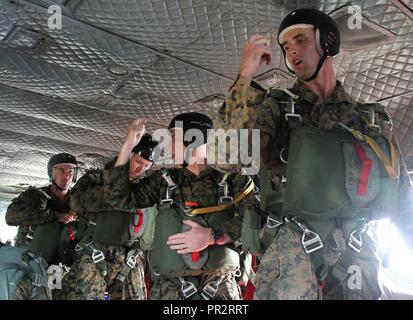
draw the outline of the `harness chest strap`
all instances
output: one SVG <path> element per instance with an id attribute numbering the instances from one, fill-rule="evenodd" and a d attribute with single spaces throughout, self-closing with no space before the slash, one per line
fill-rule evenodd
<path id="1" fill-rule="evenodd" d="M 88 223 L 89 225 L 87 230 L 84 235 L 82 239 L 75 247 L 75 252 L 79 252 L 85 249 L 92 258 L 93 264 L 94 262 L 103 278 L 107 275 L 107 266 L 105 258 L 105 254 L 100 250 L 95 247 L 93 238 L 93 234 L 96 226 L 96 222 L 90 220 Z"/>
<path id="2" fill-rule="evenodd" d="M 122 269 L 121 269 L 116 277 L 119 281 L 124 282 L 131 270 L 135 269 L 136 265 L 141 257 L 143 257 L 143 252 L 137 249 L 130 249 L 127 254 L 126 258 L 126 262 Z"/>
<path id="3" fill-rule="evenodd" d="M 191 215 L 198 215 L 207 214 L 211 213 L 224 211 L 229 208 L 235 204 L 240 202 L 241 201 L 253 191 L 255 186 L 254 182 L 251 179 L 246 189 L 239 194 L 237 196 L 232 202 L 219 205 L 210 207 L 194 209 L 189 211 Z"/>

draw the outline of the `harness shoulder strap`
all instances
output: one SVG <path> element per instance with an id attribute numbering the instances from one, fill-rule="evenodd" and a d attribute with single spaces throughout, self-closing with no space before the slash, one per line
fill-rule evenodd
<path id="1" fill-rule="evenodd" d="M 291 92 L 290 90 L 281 88 L 270 88 L 268 91 L 268 95 L 276 100 L 280 107 L 280 115 L 278 120 L 279 136 L 279 140 L 281 143 L 281 148 L 279 156 L 281 161 L 283 164 L 283 171 L 285 176 L 286 169 L 286 165 L 288 161 L 288 150 L 290 138 L 290 134 L 291 130 L 300 127 L 302 123 L 302 119 L 301 115 L 296 112 L 295 104 L 299 97 Z"/>
<path id="2" fill-rule="evenodd" d="M 167 184 L 166 194 L 164 198 L 160 200 L 160 204 L 164 206 L 169 206 L 173 204 L 173 196 L 174 192 L 178 187 L 178 192 L 179 190 L 178 185 L 172 178 L 169 170 L 163 170 L 162 175 L 161 175 L 163 179 Z"/>
<path id="3" fill-rule="evenodd" d="M 368 128 L 374 129 L 379 132 L 386 127 L 391 131 L 393 127 L 393 124 L 390 116 L 386 110 L 384 106 L 378 103 L 364 103 L 358 102 L 357 107 L 360 113 L 360 115 L 365 122 Z"/>
<path id="4" fill-rule="evenodd" d="M 227 171 L 223 176 L 221 180 L 218 184 L 219 189 L 221 193 L 221 195 L 219 199 L 218 204 L 227 203 L 227 202 L 231 202 L 233 201 L 233 197 L 229 195 L 229 188 L 227 180 L 230 175 L 229 171 L 228 173 Z"/>

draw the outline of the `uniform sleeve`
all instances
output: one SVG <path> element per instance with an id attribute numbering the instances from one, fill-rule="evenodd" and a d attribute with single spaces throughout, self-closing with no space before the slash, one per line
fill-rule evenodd
<path id="1" fill-rule="evenodd" d="M 141 180 L 141 181 L 133 185 L 129 180 L 128 171 L 129 167 L 129 163 L 122 166 L 115 167 L 104 170 L 104 186 L 103 190 L 104 198 L 104 205 L 106 209 L 113 210 L 126 210 L 130 209 L 131 205 L 138 208 L 142 208 L 149 207 L 157 203 L 157 194 L 161 183 L 159 174 L 153 174 Z"/>
<path id="2" fill-rule="evenodd" d="M 29 189 L 20 194 L 17 198 L 13 199 L 12 202 L 7 209 L 6 216 L 6 221 L 8 225 L 15 226 L 31 226 L 49 223 L 57 220 L 57 211 L 50 206 L 49 201 L 41 192 L 35 188 L 29 188 Z"/>
<path id="3" fill-rule="evenodd" d="M 251 153 L 259 154 L 260 158 L 267 165 L 274 167 L 276 165 L 269 160 L 273 158 L 275 143 L 269 143 L 275 141 L 277 130 L 277 120 L 279 116 L 279 106 L 260 86 L 253 82 L 249 86 L 245 79 L 239 76 L 233 85 L 226 94 L 226 99 L 224 104 L 219 111 L 219 117 L 214 123 L 214 128 L 218 133 L 220 128 L 227 132 L 230 130 L 237 130 L 241 141 L 245 147 L 239 150 L 234 148 L 229 148 L 229 143 L 220 145 L 210 139 L 208 147 L 209 156 L 216 160 L 225 159 L 228 164 L 231 158 L 238 159 L 238 153 L 240 151 L 241 159 L 247 159 Z M 223 165 L 217 161 L 214 167 L 221 171 L 243 172 L 240 169 L 247 166 L 240 163 L 228 165 Z M 247 129 L 248 140 L 241 135 L 239 129 Z M 260 142 L 255 144 L 251 138 L 259 136 Z M 257 168 L 257 172 L 251 171 L 253 175 L 258 172 Z M 235 151 L 237 154 L 230 154 Z M 259 162 L 254 164 L 259 166 Z"/>
<path id="4" fill-rule="evenodd" d="M 215 160 L 214 168 L 220 171 L 240 171 L 242 166 L 237 160 L 236 164 L 232 163 L 231 159 L 239 159 L 238 148 L 230 148 L 228 138 L 226 143 L 216 143 L 221 139 L 232 131 L 238 134 L 238 137 L 241 137 L 240 129 L 248 129 L 246 137 L 250 137 L 255 124 L 258 106 L 262 103 L 265 94 L 265 90 L 256 85 L 257 87 L 249 86 L 244 78 L 239 76 L 226 94 L 225 102 L 219 111 L 218 117 L 214 122 L 214 127 L 216 135 L 215 139 L 208 139 L 208 157 Z M 247 152 L 251 144 L 251 140 L 243 139 L 250 142 L 247 144 L 248 148 L 244 148 L 241 152 Z"/>
<path id="5" fill-rule="evenodd" d="M 71 209 L 79 215 L 87 219 L 90 219 L 92 214 L 94 214 L 98 211 L 103 209 L 103 172 L 100 170 L 91 170 L 93 171 L 88 171 L 85 175 L 81 177 L 73 188 L 71 192 L 70 201 L 70 205 Z"/>

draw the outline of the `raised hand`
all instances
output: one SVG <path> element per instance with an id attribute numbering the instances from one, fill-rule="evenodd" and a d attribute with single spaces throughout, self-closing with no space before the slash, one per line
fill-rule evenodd
<path id="1" fill-rule="evenodd" d="M 266 35 L 255 34 L 250 37 L 248 42 L 245 46 L 243 50 L 242 60 L 241 61 L 239 74 L 248 80 L 251 80 L 258 72 L 261 64 L 266 63 L 267 65 L 271 64 L 272 58 L 272 54 L 270 46 L 270 37 Z"/>

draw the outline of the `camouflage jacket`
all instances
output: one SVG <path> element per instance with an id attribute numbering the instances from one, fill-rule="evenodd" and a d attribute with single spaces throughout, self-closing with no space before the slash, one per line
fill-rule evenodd
<path id="1" fill-rule="evenodd" d="M 99 169 L 91 169 L 86 172 L 77 182 L 75 186 L 72 189 L 70 201 L 70 205 L 73 211 L 74 211 L 82 218 L 89 220 L 94 220 L 97 211 L 102 209 L 103 203 L 103 170 Z"/>
<path id="2" fill-rule="evenodd" d="M 57 221 L 58 217 L 57 216 L 58 213 L 67 213 L 70 211 L 69 200 L 70 196 L 66 197 L 65 201 L 63 201 L 58 198 L 51 192 L 49 187 L 37 188 L 31 187 L 20 194 L 17 198 L 13 199 L 6 212 L 6 221 L 8 225 L 15 226 L 19 226 L 17 239 L 19 244 L 24 241 L 25 237 L 29 231 L 30 226 L 34 226 Z"/>
<path id="3" fill-rule="evenodd" d="M 167 184 L 162 177 L 162 170 L 156 171 L 136 184 L 129 183 L 128 176 L 128 164 L 117 167 L 104 171 L 104 194 L 106 206 L 111 209 L 125 209 L 133 201 L 136 207 L 144 208 L 158 204 L 166 197 Z M 181 190 L 180 194 L 174 193 L 174 200 L 179 203 L 186 201 L 190 201 L 200 203 L 199 207 L 208 207 L 217 205 L 219 198 L 218 183 L 222 180 L 223 174 L 209 166 L 197 176 L 185 168 L 171 169 L 167 169 L 175 183 L 179 185 Z M 240 239 L 241 235 L 242 220 L 239 214 L 240 210 L 235 210 L 235 217 L 221 226 L 222 230 L 226 233 L 235 241 Z M 234 197 L 245 189 L 248 178 L 239 174 L 231 174 L 227 180 L 229 188 L 229 194 Z M 242 206 L 251 202 L 252 196 L 242 202 Z"/>
<path id="4" fill-rule="evenodd" d="M 95 220 L 97 211 L 105 209 L 104 194 L 104 169 L 89 169 L 78 181 L 73 188 L 71 193 L 70 204 L 71 208 L 82 218 L 89 220 Z M 105 170 L 110 170 L 115 165 L 116 157 L 105 165 Z M 133 202 L 130 202 L 124 205 L 128 209 L 133 209 Z M 136 182 L 130 182 L 128 178 L 128 183 L 132 184 Z"/>
<path id="5" fill-rule="evenodd" d="M 291 98 L 288 94 L 281 90 L 271 90 L 266 91 L 254 82 L 249 86 L 244 78 L 239 77 L 226 94 L 226 102 L 219 112 L 219 119 L 214 124 L 214 128 L 233 129 L 260 129 L 260 135 L 261 161 L 271 173 L 271 178 L 276 185 L 280 183 L 282 174 L 282 165 L 279 155 L 286 143 L 283 139 L 281 126 L 283 126 L 281 114 L 285 112 L 285 108 L 290 104 Z M 301 115 L 303 125 L 327 129 L 340 128 L 339 122 L 351 128 L 365 133 L 370 115 L 370 106 L 374 107 L 378 116 L 376 121 L 381 124 L 382 130 L 391 140 L 391 133 L 389 124 L 390 120 L 383 106 L 376 104 L 364 104 L 357 101 L 346 93 L 341 83 L 337 81 L 337 88 L 324 103 L 319 97 L 298 80 L 289 91 L 298 97 L 295 101 L 295 113 Z"/>
<path id="6" fill-rule="evenodd" d="M 214 128 L 233 129 L 260 129 L 261 162 L 270 173 L 272 182 L 276 186 L 280 184 L 283 171 L 279 153 L 286 142 L 282 141 L 283 137 L 281 127 L 284 120 L 281 116 L 282 109 L 291 99 L 288 94 L 280 90 L 265 90 L 253 81 L 250 86 L 240 75 L 226 94 L 226 100 L 219 112 L 219 119 L 214 122 Z M 366 133 L 368 125 L 371 121 L 372 109 L 375 115 L 375 122 L 381 127 L 381 131 L 390 141 L 394 141 L 391 129 L 391 120 L 383 105 L 375 103 L 364 103 L 357 101 L 346 93 L 341 83 L 337 81 L 337 87 L 328 99 L 324 102 L 298 79 L 289 91 L 298 97 L 295 101 L 295 112 L 301 115 L 303 125 L 327 129 L 339 128 L 339 122 L 353 129 Z M 411 202 L 413 197 L 406 196 L 413 194 L 406 168 L 401 167 L 398 208 L 397 217 L 393 220 L 408 234 L 413 235 L 413 215 Z"/>

